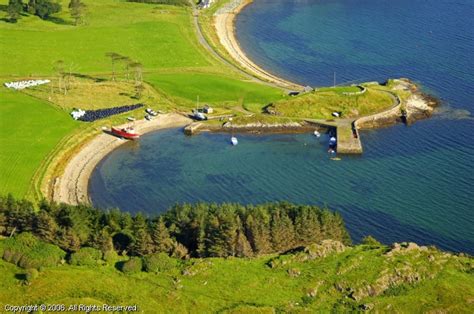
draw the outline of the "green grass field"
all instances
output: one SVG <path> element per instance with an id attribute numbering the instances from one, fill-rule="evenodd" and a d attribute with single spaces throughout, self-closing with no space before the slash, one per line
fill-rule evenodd
<path id="1" fill-rule="evenodd" d="M 171 95 L 179 95 L 179 97 L 195 102 L 198 95 L 202 102 L 208 102 L 217 105 L 230 102 L 242 104 L 249 103 L 254 103 L 265 104 L 274 100 L 281 99 L 284 95 L 282 91 L 266 86 L 249 82 L 239 81 L 225 76 L 213 74 L 189 73 L 178 73 L 174 74 L 163 74 L 149 75 L 147 81 L 157 88 Z"/>
<path id="2" fill-rule="evenodd" d="M 20 92 L 14 92 L 2 87 L 1 91 L 0 112 L 0 125 L 4 131 L 0 137 L 0 194 L 11 193 L 15 196 L 23 196 L 28 190 L 32 176 L 46 155 L 53 149 L 60 139 L 77 127 L 78 123 L 71 119 L 67 112 L 55 108 L 48 103 L 28 96 Z"/>
<path id="3" fill-rule="evenodd" d="M 141 62 L 146 70 L 158 70 L 162 68 L 199 67 L 210 66 L 212 61 L 205 54 L 195 38 L 194 30 L 191 26 L 189 10 L 181 7 L 151 5 L 110 0 L 84 1 L 88 7 L 84 25 L 76 26 L 45 21 L 33 16 L 24 17 L 15 24 L 1 22 L 0 29 L 2 47 L 0 75 L 45 75 L 53 73 L 53 63 L 58 60 L 62 60 L 80 73 L 111 72 L 110 61 L 104 56 L 108 52 L 116 52 Z M 67 6 L 68 1 L 62 0 L 63 10 L 57 17 L 64 19 L 66 23 L 71 23 Z M 1 0 L 3 5 L 9 1 Z"/>
<path id="4" fill-rule="evenodd" d="M 0 259 L 0 291 L 0 305 L 9 304 L 83 304 L 138 305 L 140 311 L 147 313 L 262 313 L 291 312 L 300 313 L 361 311 L 364 306 L 378 312 L 405 313 L 431 312 L 472 313 L 474 306 L 472 299 L 474 292 L 473 262 L 471 258 L 454 256 L 435 250 L 422 251 L 416 250 L 406 251 L 390 256 L 386 247 L 372 247 L 360 245 L 338 253 L 331 253 L 325 257 L 303 260 L 304 254 L 279 256 L 275 255 L 249 259 L 237 258 L 228 259 L 212 258 L 182 261 L 178 266 L 165 272 L 125 274 L 116 269 L 113 263 L 100 266 L 73 266 L 66 264 L 62 266 L 46 268 L 28 285 L 22 285 L 22 269 Z"/>

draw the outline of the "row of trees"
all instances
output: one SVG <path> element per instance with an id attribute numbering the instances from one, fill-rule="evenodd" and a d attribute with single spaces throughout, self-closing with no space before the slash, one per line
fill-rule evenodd
<path id="1" fill-rule="evenodd" d="M 60 3 L 50 0 L 29 0 L 28 3 L 23 3 L 23 0 L 9 0 L 7 11 L 9 18 L 11 22 L 15 22 L 21 18 L 22 13 L 27 13 L 39 16 L 42 19 L 46 19 L 53 14 L 60 12 L 62 8 Z M 85 14 L 86 6 L 81 0 L 71 0 L 68 6 L 71 16 L 74 20 L 75 25 L 82 23 L 84 14 Z"/>
<path id="2" fill-rule="evenodd" d="M 73 206 L 42 201 L 36 210 L 31 202 L 8 197 L 0 197 L 0 234 L 7 236 L 23 232 L 30 232 L 42 240 L 56 245 L 69 252 L 74 252 L 83 247 L 93 247 L 105 252 L 115 249 L 117 252 L 134 256 L 142 256 L 162 252 L 181 258 L 188 256 L 211 257 L 226 257 L 230 256 L 245 257 L 276 252 L 282 252 L 328 239 L 338 240 L 348 244 L 350 240 L 340 215 L 314 206 L 300 206 L 287 203 L 277 203 L 254 206 L 244 206 L 236 204 L 214 204 L 176 205 L 165 213 L 154 218 L 146 218 L 140 213 L 133 216 L 118 210 L 102 211 L 86 205 Z"/>
<path id="3" fill-rule="evenodd" d="M 145 88 L 143 84 L 143 65 L 139 62 L 134 60 L 129 57 L 120 54 L 115 52 L 109 52 L 104 55 L 110 59 L 112 67 L 112 80 L 115 81 L 116 79 L 116 65 L 122 65 L 125 75 L 126 80 L 129 81 L 130 79 L 130 72 L 133 72 L 134 75 L 133 80 L 134 78 L 135 94 L 136 92 L 135 98 L 140 99 Z"/>

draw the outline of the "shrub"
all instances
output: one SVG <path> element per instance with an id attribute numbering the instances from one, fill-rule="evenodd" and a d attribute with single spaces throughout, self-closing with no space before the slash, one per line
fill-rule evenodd
<path id="1" fill-rule="evenodd" d="M 109 250 L 104 253 L 103 259 L 109 264 L 113 264 L 117 261 L 119 257 L 116 251 L 114 250 Z"/>
<path id="2" fill-rule="evenodd" d="M 39 276 L 39 272 L 36 269 L 32 268 L 28 268 L 30 269 L 27 269 L 24 275 L 25 280 L 30 283 Z"/>
<path id="3" fill-rule="evenodd" d="M 20 267 L 27 269 L 29 268 L 50 267 L 58 265 L 63 258 L 65 257 L 66 253 L 56 246 L 42 242 L 37 239 L 30 233 L 23 233 L 15 237 L 4 240 L 4 246 L 3 259 L 8 262 L 15 264 Z"/>
<path id="4" fill-rule="evenodd" d="M 367 245 L 373 247 L 380 247 L 381 245 L 381 243 L 373 237 L 370 235 L 369 235 L 362 239 L 362 244 Z"/>
<path id="5" fill-rule="evenodd" d="M 100 260 L 101 260 L 102 256 L 102 252 L 94 248 L 90 247 L 85 247 L 80 249 L 76 252 L 71 255 L 69 262 L 71 265 L 86 266 L 90 266 L 97 265 Z"/>
<path id="6" fill-rule="evenodd" d="M 156 273 L 161 272 L 165 272 L 174 269 L 177 265 L 177 260 L 174 258 L 172 258 L 165 253 L 159 253 L 155 254 L 149 255 L 144 258 L 144 270 L 148 272 L 154 272 Z"/>
<path id="7" fill-rule="evenodd" d="M 143 262 L 141 258 L 139 257 L 131 257 L 130 259 L 122 264 L 121 271 L 127 274 L 137 273 L 141 271 L 143 267 Z"/>

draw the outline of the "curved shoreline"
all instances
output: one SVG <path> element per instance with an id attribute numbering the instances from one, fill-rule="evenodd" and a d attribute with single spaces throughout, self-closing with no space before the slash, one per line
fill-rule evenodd
<path id="1" fill-rule="evenodd" d="M 234 60 L 254 75 L 268 81 L 276 84 L 286 89 L 301 90 L 305 88 L 298 84 L 289 81 L 272 74 L 262 68 L 256 64 L 245 54 L 236 38 L 235 31 L 235 18 L 245 7 L 253 2 L 253 0 L 234 0 L 234 2 L 229 3 L 218 9 L 218 10 L 215 14 L 215 19 L 214 26 L 220 43 Z"/>
<path id="2" fill-rule="evenodd" d="M 105 133 L 101 133 L 95 137 L 82 148 L 68 163 L 64 171 L 60 177 L 56 178 L 54 182 L 52 200 L 58 203 L 65 203 L 73 205 L 84 203 L 90 203 L 88 192 L 89 179 L 92 173 L 101 160 L 118 147 L 127 141 Z M 135 121 L 135 129 L 142 134 L 158 130 L 176 127 L 181 127 L 189 124 L 191 120 L 188 118 L 176 113 L 170 113 L 161 115 L 150 121 L 144 120 Z"/>

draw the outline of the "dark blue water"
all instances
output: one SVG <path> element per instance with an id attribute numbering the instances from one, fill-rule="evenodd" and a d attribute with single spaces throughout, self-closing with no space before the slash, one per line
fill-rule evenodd
<path id="1" fill-rule="evenodd" d="M 95 205 L 103 207 L 116 207 L 133 212 L 142 211 L 153 214 L 164 210 L 176 202 L 227 201 L 254 203 L 277 200 L 325 205 L 341 212 L 354 239 L 370 234 L 387 243 L 398 241 L 414 241 L 425 244 L 434 244 L 445 249 L 474 253 L 474 135 L 474 121 L 468 112 L 474 110 L 473 28 L 474 2 L 465 0 L 413 1 L 350 0 L 306 1 L 257 0 L 242 12 L 237 21 L 238 38 L 250 57 L 269 71 L 302 84 L 330 85 L 335 71 L 338 82 L 380 80 L 392 77 L 408 77 L 423 84 L 424 88 L 444 100 L 441 112 L 432 119 L 419 122 L 410 127 L 398 126 L 382 130 L 362 132 L 365 154 L 360 157 L 346 157 L 339 161 L 329 161 L 325 152 L 327 138 L 318 141 L 310 135 L 271 135 L 265 136 L 239 135 L 239 146 L 229 146 L 229 135 L 205 134 L 190 138 L 182 136 L 180 130 L 169 130 L 146 135 L 137 143 L 128 143 L 115 151 L 99 165 L 90 182 L 91 197 Z"/>

